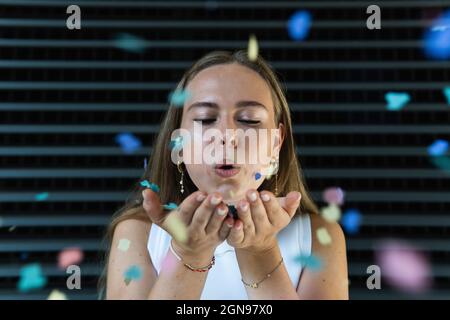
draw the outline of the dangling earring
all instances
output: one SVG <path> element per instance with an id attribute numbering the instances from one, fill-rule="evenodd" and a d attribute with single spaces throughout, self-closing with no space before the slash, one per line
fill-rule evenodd
<path id="1" fill-rule="evenodd" d="M 183 162 L 179 161 L 178 160 L 177 167 L 179 172 L 181 173 L 181 177 L 179 182 L 180 186 L 180 191 L 182 195 L 184 192 L 184 186 L 183 182 L 184 174 L 183 170 L 181 168 L 181 163 Z"/>
<path id="2" fill-rule="evenodd" d="M 270 162 L 271 168 L 271 175 L 274 172 L 276 172 L 275 177 L 275 196 L 279 195 L 278 194 L 278 167 L 279 163 L 276 158 L 272 158 Z"/>

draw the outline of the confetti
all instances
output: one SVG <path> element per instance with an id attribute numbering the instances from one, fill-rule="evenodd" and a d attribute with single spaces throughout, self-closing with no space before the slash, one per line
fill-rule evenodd
<path id="1" fill-rule="evenodd" d="M 444 96 L 446 97 L 447 103 L 448 104 L 450 105 L 450 87 L 447 87 L 443 89 Z"/>
<path id="2" fill-rule="evenodd" d="M 248 46 L 248 57 L 250 61 L 256 61 L 258 57 L 258 50 L 259 52 L 258 43 L 255 35 L 251 35 L 249 39 Z"/>
<path id="3" fill-rule="evenodd" d="M 230 198 L 234 198 L 235 194 L 233 190 L 229 190 L 229 196 Z"/>
<path id="4" fill-rule="evenodd" d="M 428 58 L 439 60 L 445 60 L 450 58 L 450 28 L 447 27 L 450 25 L 450 11 L 446 11 L 446 12 L 436 19 L 433 22 L 429 30 L 425 31 L 424 42 L 424 47 L 425 53 Z"/>
<path id="5" fill-rule="evenodd" d="M 80 248 L 76 247 L 72 247 L 70 248 L 66 248 L 59 253 L 58 258 L 58 267 L 61 269 L 65 270 L 68 266 L 72 265 L 76 265 L 80 263 L 83 260 L 84 256 L 83 252 Z"/>
<path id="6" fill-rule="evenodd" d="M 16 228 L 16 226 L 12 226 L 7 230 L 10 232 L 14 231 Z"/>
<path id="7" fill-rule="evenodd" d="M 35 196 L 35 200 L 38 201 L 44 201 L 49 198 L 49 194 L 48 192 L 44 192 L 42 193 L 36 194 Z"/>
<path id="8" fill-rule="evenodd" d="M 331 187 L 326 189 L 325 189 L 322 195 L 323 201 L 331 205 L 331 204 L 342 205 L 344 202 L 344 192 L 341 188 L 337 187 Z"/>
<path id="9" fill-rule="evenodd" d="M 385 99 L 387 102 L 387 110 L 393 111 L 397 111 L 402 109 L 410 100 L 410 95 L 407 93 L 401 92 L 403 93 L 389 92 L 385 94 Z"/>
<path id="10" fill-rule="evenodd" d="M 145 49 L 149 46 L 149 42 L 141 38 L 131 34 L 127 33 L 120 33 L 115 36 L 114 43 L 115 47 L 116 47 L 125 51 L 131 52 L 134 53 L 144 53 Z"/>
<path id="11" fill-rule="evenodd" d="M 172 235 L 175 240 L 184 243 L 187 239 L 187 229 L 186 225 L 182 222 L 178 216 L 172 213 L 168 215 L 165 221 L 167 227 L 167 231 Z"/>
<path id="12" fill-rule="evenodd" d="M 144 180 L 140 182 L 140 185 L 144 187 L 146 187 L 152 190 L 153 192 L 157 193 L 161 190 L 160 189 L 156 184 L 151 183 L 147 180 Z"/>
<path id="13" fill-rule="evenodd" d="M 124 280 L 127 286 L 132 280 L 135 280 L 136 281 L 141 279 L 142 275 L 142 271 L 140 267 L 136 265 L 134 265 L 130 267 L 124 272 Z"/>
<path id="14" fill-rule="evenodd" d="M 296 11 L 290 18 L 288 22 L 288 32 L 291 39 L 298 41 L 304 40 L 308 35 L 310 29 L 311 23 L 312 17 L 311 19 L 311 14 L 307 11 Z"/>
<path id="15" fill-rule="evenodd" d="M 115 140 L 117 144 L 119 144 L 122 150 L 125 154 L 131 154 L 135 152 L 140 148 L 141 148 L 142 144 L 138 137 L 130 133 L 125 132 L 117 135 L 116 134 Z"/>
<path id="16" fill-rule="evenodd" d="M 306 256 L 305 255 L 301 255 L 295 258 L 295 262 L 299 263 L 306 268 L 307 268 L 313 271 L 319 271 L 322 267 L 322 260 L 314 255 L 310 255 Z"/>
<path id="17" fill-rule="evenodd" d="M 386 281 L 398 289 L 411 293 L 420 293 L 428 289 L 431 285 L 432 276 L 431 267 L 427 258 L 422 251 L 403 241 L 395 240 L 386 240 L 376 245 L 375 258 L 381 270 L 381 274 Z"/>
<path id="18" fill-rule="evenodd" d="M 22 267 L 20 271 L 20 277 L 19 281 L 17 285 L 17 289 L 21 292 L 27 292 L 34 289 L 39 289 L 43 287 L 47 284 L 47 278 L 42 274 L 42 270 L 40 264 L 36 263 L 32 263 L 34 264 L 29 264 Z"/>
<path id="19" fill-rule="evenodd" d="M 178 206 L 175 203 L 171 202 L 167 204 L 162 205 L 164 206 L 162 207 L 166 210 L 173 210 L 177 209 Z"/>
<path id="20" fill-rule="evenodd" d="M 255 174 L 255 180 L 259 180 L 260 179 L 262 175 L 258 172 Z"/>
<path id="21" fill-rule="evenodd" d="M 130 244 L 130 240 L 124 238 L 119 240 L 118 249 L 124 252 L 126 252 L 129 248 Z"/>
<path id="22" fill-rule="evenodd" d="M 325 207 L 321 209 L 321 213 L 323 218 L 330 223 L 339 221 L 339 220 L 341 216 L 341 212 L 340 207 L 335 204 L 331 204 L 327 207 Z"/>
<path id="23" fill-rule="evenodd" d="M 144 158 L 144 170 L 148 169 L 147 168 L 147 158 Z"/>
<path id="24" fill-rule="evenodd" d="M 449 148 L 449 142 L 441 139 L 439 139 L 432 143 L 428 148 L 428 152 L 430 156 L 440 156 L 445 155 Z"/>
<path id="25" fill-rule="evenodd" d="M 53 290 L 52 290 L 47 299 L 48 300 L 67 300 L 67 299 L 66 295 L 62 292 L 56 289 L 55 289 Z"/>
<path id="26" fill-rule="evenodd" d="M 331 244 L 332 240 L 326 228 L 322 227 L 316 230 L 316 234 L 317 238 L 322 245 L 327 245 Z"/>
<path id="27" fill-rule="evenodd" d="M 179 136 L 173 140 L 170 141 L 169 147 L 171 150 L 176 149 L 182 149 L 183 145 L 183 137 L 181 136 Z"/>
<path id="28" fill-rule="evenodd" d="M 361 222 L 361 215 L 359 211 L 355 209 L 348 209 L 343 215 L 341 221 L 341 223 L 345 230 L 348 234 L 354 234 L 358 233 Z"/>
<path id="29" fill-rule="evenodd" d="M 184 104 L 186 100 L 190 99 L 191 95 L 187 90 L 176 90 L 169 94 L 169 100 L 170 104 L 176 107 L 183 107 Z"/>

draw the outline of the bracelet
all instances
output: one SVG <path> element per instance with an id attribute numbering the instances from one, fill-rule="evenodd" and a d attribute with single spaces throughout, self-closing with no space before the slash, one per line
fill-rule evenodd
<path id="1" fill-rule="evenodd" d="M 215 263 L 215 257 L 214 255 L 211 261 L 207 266 L 203 267 L 194 267 L 182 261 L 181 257 L 176 253 L 172 245 L 172 241 L 170 241 L 170 243 L 169 247 L 171 251 L 178 260 L 183 262 L 183 265 L 193 272 L 205 272 L 211 269 L 212 267 Z"/>
<path id="2" fill-rule="evenodd" d="M 273 270 L 266 275 L 263 279 L 258 282 L 251 283 L 247 283 L 241 278 L 242 281 L 244 285 L 253 288 L 258 288 L 261 283 L 272 276 L 270 275 L 283 263 L 283 259 L 282 257 L 280 261 L 277 265 Z"/>

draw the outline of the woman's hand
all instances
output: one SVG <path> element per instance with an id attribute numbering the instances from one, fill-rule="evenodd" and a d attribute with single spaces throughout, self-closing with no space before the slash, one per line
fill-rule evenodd
<path id="1" fill-rule="evenodd" d="M 228 208 L 222 201 L 222 197 L 219 193 L 215 193 L 208 195 L 199 191 L 193 193 L 186 198 L 176 209 L 169 212 L 164 210 L 160 202 L 158 195 L 149 189 L 143 190 L 143 206 L 151 221 L 159 226 L 169 233 L 173 239 L 172 243 L 175 250 L 182 257 L 185 262 L 192 261 L 210 261 L 216 247 L 226 239 L 233 224 L 233 219 L 230 217 L 227 218 Z M 181 222 L 186 228 L 174 228 L 172 224 Z"/>
<path id="2" fill-rule="evenodd" d="M 300 203 L 301 194 L 297 192 L 291 192 L 284 198 L 276 198 L 270 191 L 262 191 L 260 195 L 256 190 L 249 190 L 246 195 L 248 200 L 241 200 L 237 205 L 238 217 L 233 226 L 227 239 L 229 245 L 249 252 L 258 253 L 264 252 L 273 248 L 277 244 L 276 237 L 277 233 L 289 224 L 297 209 Z"/>

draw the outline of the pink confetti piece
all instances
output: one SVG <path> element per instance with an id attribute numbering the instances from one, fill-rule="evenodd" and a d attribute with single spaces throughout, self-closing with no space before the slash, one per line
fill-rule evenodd
<path id="1" fill-rule="evenodd" d="M 388 240 L 378 244 L 375 256 L 377 263 L 380 267 L 382 276 L 390 284 L 400 290 L 411 293 L 421 293 L 430 288 L 432 281 L 432 274 L 430 264 L 425 254 L 420 250 L 411 245 L 406 242 L 397 240 Z"/>
<path id="2" fill-rule="evenodd" d="M 76 247 L 72 247 L 70 248 L 66 248 L 59 253 L 58 258 L 58 267 L 65 270 L 68 266 L 72 265 L 76 265 L 80 263 L 83 260 L 84 256 L 83 252 L 80 248 Z"/>
<path id="3" fill-rule="evenodd" d="M 337 187 L 332 187 L 325 189 L 323 193 L 323 199 L 326 203 L 331 204 L 335 204 L 341 206 L 344 202 L 344 196 L 345 196 L 344 192 L 341 188 Z"/>

